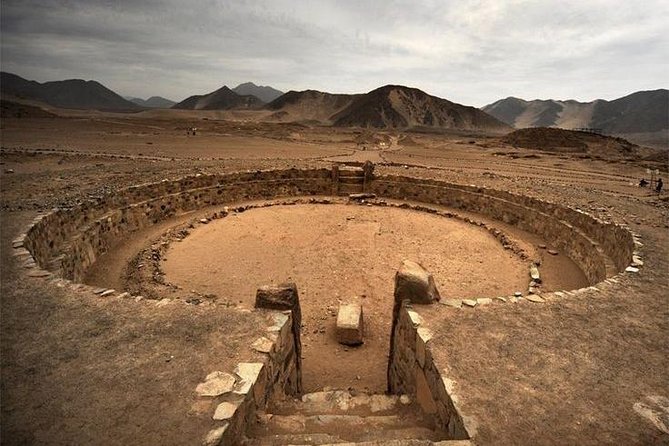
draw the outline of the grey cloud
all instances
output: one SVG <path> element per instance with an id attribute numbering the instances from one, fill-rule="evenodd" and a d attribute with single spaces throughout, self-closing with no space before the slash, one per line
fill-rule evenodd
<path id="1" fill-rule="evenodd" d="M 553 2 L 509 0 L 417 1 L 400 0 L 322 1 L 267 0 L 243 1 L 128 1 L 76 0 L 67 1 L 3 0 L 1 16 L 3 69 L 40 81 L 74 77 L 94 78 L 123 94 L 146 97 L 157 94 L 175 99 L 250 80 L 285 90 L 312 88 L 337 92 L 363 92 L 387 83 L 404 83 L 461 103 L 481 105 L 506 96 L 573 98 L 587 100 L 599 97 L 615 97 L 643 88 L 666 88 L 667 43 L 663 30 L 669 18 L 669 6 L 663 1 L 650 1 L 635 5 L 621 0 L 584 2 L 573 1 Z"/>

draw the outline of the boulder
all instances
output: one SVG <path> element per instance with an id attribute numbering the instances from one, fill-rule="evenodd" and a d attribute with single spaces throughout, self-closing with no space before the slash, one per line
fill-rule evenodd
<path id="1" fill-rule="evenodd" d="M 432 275 L 419 264 L 408 260 L 404 260 L 396 274 L 395 279 L 395 302 L 401 302 L 408 299 L 411 303 L 424 304 L 430 304 L 436 301 L 440 300 L 440 295 Z"/>
<path id="2" fill-rule="evenodd" d="M 356 303 L 341 305 L 339 308 L 336 325 L 336 334 L 338 342 L 345 345 L 358 345 L 363 343 L 363 313 L 362 306 Z"/>

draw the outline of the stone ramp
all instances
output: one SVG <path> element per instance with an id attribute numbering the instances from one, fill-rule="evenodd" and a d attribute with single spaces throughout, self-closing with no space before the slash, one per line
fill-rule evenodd
<path id="1" fill-rule="evenodd" d="M 467 442 L 447 441 L 447 434 L 434 428 L 433 419 L 424 415 L 417 405 L 407 396 L 372 394 L 352 394 L 348 391 L 334 390 L 304 394 L 301 400 L 289 399 L 273 402 L 268 408 L 268 412 L 258 414 L 256 424 L 251 428 L 242 444 L 248 446 L 298 445 L 367 445 L 428 446 L 432 445 L 459 446 L 471 444 Z"/>

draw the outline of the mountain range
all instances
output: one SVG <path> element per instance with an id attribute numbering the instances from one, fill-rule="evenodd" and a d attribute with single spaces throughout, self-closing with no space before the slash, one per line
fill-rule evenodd
<path id="1" fill-rule="evenodd" d="M 208 94 L 191 96 L 176 104 L 157 95 L 146 100 L 135 98 L 124 98 L 96 81 L 75 79 L 41 83 L 24 79 L 14 74 L 1 72 L 0 89 L 4 100 L 26 100 L 63 108 L 127 112 L 136 112 L 148 108 L 166 108 L 198 110 L 264 110 L 259 119 L 282 122 L 302 122 L 345 127 L 400 128 L 414 128 L 455 129 L 503 132 L 526 127 L 598 128 L 606 133 L 624 136 L 638 143 L 665 146 L 669 145 L 669 90 L 640 91 L 612 101 L 600 100 L 581 102 L 570 100 L 527 100 L 511 97 L 497 101 L 480 109 L 454 103 L 413 88 L 396 85 L 387 85 L 363 94 L 335 94 L 311 90 L 282 92 L 268 86 L 259 86 L 249 82 L 241 84 L 233 89 L 224 86 Z"/>
<path id="2" fill-rule="evenodd" d="M 275 89 L 269 86 L 258 86 L 251 82 L 247 82 L 241 84 L 231 90 L 239 95 L 246 96 L 250 95 L 258 98 L 265 103 L 268 103 L 274 100 L 283 95 L 282 91 Z"/>
<path id="3" fill-rule="evenodd" d="M 75 79 L 42 83 L 27 80 L 11 73 L 0 72 L 0 89 L 3 96 L 9 99 L 16 98 L 41 102 L 55 107 L 75 109 L 93 109 L 109 111 L 139 111 L 140 107 L 136 104 L 125 99 L 96 81 Z"/>
<path id="4" fill-rule="evenodd" d="M 398 128 L 425 127 L 447 129 L 483 130 L 492 131 L 510 131 L 510 127 L 476 108 L 458 104 L 428 94 L 418 89 L 396 85 L 387 85 L 363 94 L 333 94 L 312 90 L 300 91 L 290 91 L 268 104 L 266 108 L 275 111 L 269 118 L 284 121 L 311 121 L 343 127 Z"/>
<path id="5" fill-rule="evenodd" d="M 611 101 L 599 100 L 588 102 L 580 102 L 573 100 L 533 100 L 529 101 L 513 97 L 506 98 L 483 107 L 483 111 L 516 128 L 539 127 L 582 128 L 597 128 L 608 134 L 629 135 L 643 135 L 647 139 L 657 139 L 666 141 L 669 128 L 669 90 L 665 89 L 647 91 L 640 91 Z"/>
<path id="6" fill-rule="evenodd" d="M 256 96 L 248 95 L 239 95 L 226 86 L 224 86 L 215 91 L 204 95 L 194 95 L 172 106 L 173 109 L 202 110 L 218 110 L 241 109 L 258 109 L 265 104 Z"/>
<path id="7" fill-rule="evenodd" d="M 153 96 L 145 100 L 140 98 L 132 97 L 126 97 L 126 99 L 142 107 L 149 108 L 171 108 L 176 103 L 173 101 L 160 96 Z"/>

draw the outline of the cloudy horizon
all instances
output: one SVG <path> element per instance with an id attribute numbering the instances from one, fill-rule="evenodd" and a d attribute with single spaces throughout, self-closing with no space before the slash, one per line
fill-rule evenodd
<path id="1" fill-rule="evenodd" d="M 179 101 L 191 95 L 208 93 L 225 85 L 232 87 L 248 81 L 285 91 L 311 89 L 337 93 L 363 93 L 388 83 L 415 87 L 451 101 L 480 107 L 511 95 L 525 99 L 573 99 L 581 101 L 618 98 L 637 91 L 667 88 L 669 44 L 664 32 L 669 19 L 669 2 L 649 1 L 641 4 L 619 1 L 564 2 L 471 0 L 463 1 L 293 1 L 289 0 L 226 2 L 210 0 L 186 4 L 178 1 L 32 1 L 3 0 L 0 15 L 2 69 L 39 82 L 72 78 L 95 79 L 121 95 L 145 98 L 156 95 Z"/>

